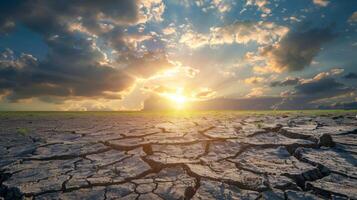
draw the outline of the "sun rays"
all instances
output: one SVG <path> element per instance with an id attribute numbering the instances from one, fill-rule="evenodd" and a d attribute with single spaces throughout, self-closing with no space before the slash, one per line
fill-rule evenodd
<path id="1" fill-rule="evenodd" d="M 189 99 L 184 93 L 184 89 L 182 88 L 177 88 L 175 93 L 166 93 L 162 94 L 162 96 L 168 99 L 172 104 L 172 106 L 173 108 L 181 110 L 185 108 L 187 103 L 188 103 Z"/>

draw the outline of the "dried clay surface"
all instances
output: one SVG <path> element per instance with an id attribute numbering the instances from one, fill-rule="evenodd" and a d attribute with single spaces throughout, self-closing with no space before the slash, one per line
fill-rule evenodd
<path id="1" fill-rule="evenodd" d="M 34 199 L 38 200 L 55 199 L 104 199 L 246 199 L 357 199 L 357 124 L 356 113 L 351 112 L 293 113 L 261 113 L 241 114 L 237 112 L 210 112 L 197 114 L 98 113 L 19 113 L 1 114 L 0 119 L 0 199 L 12 200 L 21 199 Z"/>

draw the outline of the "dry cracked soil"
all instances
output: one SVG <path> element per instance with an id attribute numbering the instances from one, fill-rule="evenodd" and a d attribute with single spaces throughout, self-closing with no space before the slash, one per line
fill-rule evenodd
<path id="1" fill-rule="evenodd" d="M 0 199 L 34 199 L 38 200 L 53 199 L 176 199 L 338 199 L 357 199 L 357 124 L 356 113 L 350 112 L 312 113 L 283 113 L 241 114 L 233 112 L 212 112 L 191 115 L 139 114 L 123 113 L 102 114 L 94 113 L 80 114 L 76 113 L 68 114 L 44 113 L 1 114 L 0 119 Z"/>

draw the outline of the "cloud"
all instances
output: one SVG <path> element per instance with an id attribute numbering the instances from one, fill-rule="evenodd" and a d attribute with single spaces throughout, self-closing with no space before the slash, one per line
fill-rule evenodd
<path id="1" fill-rule="evenodd" d="M 0 14 L 0 28 L 5 27 L 1 30 L 7 29 L 13 23 L 20 23 L 26 26 L 32 30 L 42 35 L 46 39 L 56 36 L 62 36 L 66 37 L 73 32 L 78 32 L 92 37 L 104 39 L 106 43 L 109 43 L 118 50 L 123 48 L 121 37 L 126 27 L 150 21 L 163 21 L 162 16 L 165 5 L 161 0 L 111 0 L 100 2 L 92 0 L 84 1 L 71 1 L 67 0 L 61 1 L 52 1 L 54 0 L 44 1 L 36 0 L 34 1 L 14 1 L 18 3 L 1 3 L 1 7 L 7 12 Z"/>
<path id="2" fill-rule="evenodd" d="M 125 70 L 125 72 L 129 73 L 131 76 L 135 76 L 138 78 L 148 78 L 153 75 L 159 72 L 173 67 L 172 63 L 168 61 L 168 59 L 165 54 L 158 52 L 154 52 L 156 53 L 149 53 L 144 55 L 144 56 L 136 58 L 132 58 L 130 62 Z"/>
<path id="3" fill-rule="evenodd" d="M 113 111 L 124 110 L 124 108 L 117 105 L 119 102 L 115 100 L 111 100 L 105 101 L 101 100 L 101 101 L 91 99 L 88 99 L 84 100 L 69 100 L 60 105 L 60 110 L 67 111 Z"/>
<path id="4" fill-rule="evenodd" d="M 331 93 L 331 94 L 338 91 L 345 91 L 345 89 L 348 89 L 343 85 L 345 84 L 340 83 L 335 80 L 331 78 L 324 78 L 320 79 L 317 79 L 313 81 L 300 84 L 295 87 L 296 94 L 301 95 L 314 95 L 318 94 Z"/>
<path id="5" fill-rule="evenodd" d="M 145 0 L 71 1 L 39 0 L 27 1 L 15 0 L 0 2 L 0 34 L 10 34 L 15 30 L 8 43 L 29 32 L 24 39 L 34 37 L 38 38 L 34 42 L 44 42 L 47 50 L 41 50 L 36 47 L 28 49 L 30 53 L 16 52 L 21 47 L 15 42 L 15 53 L 8 49 L 0 57 L 0 97 L 5 100 L 18 101 L 31 98 L 48 102 L 59 102 L 67 100 L 102 99 L 119 99 L 123 98 L 134 99 L 127 95 L 128 88 L 136 86 L 141 96 L 141 87 L 151 84 L 174 86 L 197 87 L 201 86 L 214 88 L 224 95 L 229 95 L 233 92 L 240 93 L 245 90 L 236 87 L 237 80 L 250 74 L 251 68 L 262 73 L 301 71 L 315 61 L 324 45 L 335 37 L 333 27 L 305 29 L 297 27 L 290 29 L 288 21 L 284 22 L 274 17 L 269 18 L 270 22 L 258 15 L 273 16 L 272 10 L 279 7 L 277 2 L 266 0 L 247 0 L 242 4 L 232 0 L 211 0 L 179 1 Z M 248 87 L 255 87 L 248 96 L 264 95 L 264 91 L 269 89 L 269 83 L 274 87 L 291 86 L 294 90 L 293 96 L 305 97 L 303 92 L 309 90 L 298 87 L 310 87 L 324 81 L 336 86 L 336 91 L 348 88 L 341 82 L 331 74 L 342 73 L 330 71 L 321 73 L 309 79 L 293 78 L 270 82 L 277 79 L 266 76 L 255 75 L 240 82 L 253 84 Z M 175 63 L 169 60 L 168 55 L 188 65 L 197 67 L 202 71 L 188 67 L 182 67 L 171 76 L 167 76 Z M 308 16 L 281 9 L 289 21 L 308 20 Z M 209 96 L 215 92 L 196 89 L 194 95 L 201 97 Z M 247 53 L 245 60 L 241 60 L 243 50 L 253 51 L 257 48 L 261 49 L 254 53 Z M 197 49 L 204 47 L 212 47 L 212 49 L 203 49 L 193 52 L 183 47 Z M 247 17 L 253 17 L 256 21 L 241 21 Z M 189 8 L 182 7 L 181 2 L 188 2 Z M 243 5 L 247 12 L 238 14 Z M 310 2 L 309 11 L 316 9 Z M 349 20 L 356 21 L 354 12 Z M 321 5 L 328 1 L 314 1 Z M 205 13 L 194 11 L 206 9 Z M 346 79 L 355 78 L 351 74 Z M 170 6 L 169 13 L 164 12 Z M 263 86 L 266 88 L 259 88 L 255 86 Z M 237 15 L 243 17 L 238 20 Z M 44 57 L 42 51 L 47 53 Z M 279 90 L 283 88 L 273 88 Z"/>
<path id="6" fill-rule="evenodd" d="M 253 76 L 253 77 L 246 78 L 244 81 L 246 84 L 257 84 L 262 83 L 266 81 L 264 78 L 260 77 Z"/>
<path id="7" fill-rule="evenodd" d="M 148 92 L 154 96 L 158 96 L 162 97 L 169 98 L 173 95 L 182 95 L 186 97 L 188 101 L 200 101 L 212 98 L 216 95 L 217 92 L 209 88 L 202 88 L 198 87 L 194 88 L 185 88 L 169 86 L 161 85 L 151 85 L 153 86 L 148 86 L 144 87 L 144 91 Z"/>
<path id="8" fill-rule="evenodd" d="M 286 78 L 285 80 L 279 81 L 274 81 L 270 83 L 270 86 L 273 87 L 279 87 L 292 86 L 296 85 L 300 82 L 300 78 Z"/>
<path id="9" fill-rule="evenodd" d="M 357 79 L 357 74 L 352 72 L 347 74 L 343 77 L 346 79 Z"/>
<path id="10" fill-rule="evenodd" d="M 119 25 L 126 25 L 138 23 L 140 18 L 139 5 L 138 1 L 126 0 L 119 1 L 117 0 L 110 0 L 103 2 L 98 2 L 93 0 L 85 1 L 51 1 L 53 0 L 45 1 L 36 0 L 34 1 L 20 1 L 16 3 L 16 5 L 4 3 L 1 6 L 8 10 L 7 15 L 2 16 L 3 19 L 21 21 L 32 29 L 42 33 L 50 34 L 54 32 L 61 33 L 60 31 L 65 31 L 69 24 L 74 21 L 79 19 L 83 27 L 92 32 L 96 32 L 97 33 L 101 31 L 101 25 L 104 24 L 105 19 L 112 24 Z"/>
<path id="11" fill-rule="evenodd" d="M 270 3 L 269 2 L 268 0 L 247 0 L 246 5 L 249 6 L 253 5 L 257 6 L 260 11 L 263 12 L 262 17 L 266 17 L 267 15 L 271 13 L 271 9 L 266 6 Z"/>
<path id="12" fill-rule="evenodd" d="M 282 101 L 276 104 L 275 108 L 286 109 L 295 108 L 293 104 L 297 104 L 301 105 L 301 108 L 318 108 L 318 106 L 322 105 L 327 102 L 334 99 L 346 96 L 351 96 L 355 91 L 356 93 L 356 88 L 350 87 L 342 83 L 338 82 L 335 78 L 344 71 L 338 68 L 335 68 L 328 71 L 319 73 L 311 78 L 301 79 L 290 79 L 291 83 L 294 87 L 288 90 L 281 93 Z M 280 81 L 282 82 L 273 83 L 277 86 L 282 86 L 288 83 L 282 84 L 285 81 Z"/>
<path id="13" fill-rule="evenodd" d="M 224 0 L 212 0 L 211 4 L 212 4 L 213 7 L 217 8 L 217 9 L 220 13 L 224 13 L 230 11 L 232 9 L 232 5 L 231 3 Z"/>
<path id="14" fill-rule="evenodd" d="M 289 90 L 282 93 L 281 96 L 288 97 L 302 97 L 315 100 L 319 99 L 338 95 L 350 92 L 352 91 L 352 88 L 347 87 L 342 83 L 337 82 L 335 79 L 336 76 L 344 72 L 344 70 L 340 68 L 333 68 L 328 71 L 324 72 L 320 72 L 311 78 L 287 78 L 284 80 L 271 82 L 270 86 L 272 87 L 294 86 L 293 90 Z"/>
<path id="15" fill-rule="evenodd" d="M 280 96 L 272 96 L 267 93 L 270 88 L 264 87 L 256 87 L 251 89 L 251 91 L 242 98 L 233 99 L 227 98 L 221 98 L 217 97 L 211 98 L 207 101 L 201 101 L 197 103 L 193 102 L 191 109 L 266 109 L 318 109 L 316 108 L 325 109 L 337 108 L 342 109 L 351 109 L 356 108 L 356 89 L 339 82 L 335 79 L 344 71 L 339 68 L 333 68 L 328 71 L 319 73 L 309 78 L 301 79 L 303 78 L 288 78 L 282 81 L 275 83 L 281 86 L 285 86 L 289 85 L 293 86 L 292 89 L 282 92 Z M 145 109 L 158 109 L 162 108 L 163 104 L 151 100 L 145 102 Z M 337 100 L 344 103 L 333 103 Z"/>
<path id="16" fill-rule="evenodd" d="M 324 109 L 353 109 L 353 110 L 357 109 L 357 101 L 353 101 L 355 102 L 345 102 L 339 103 L 341 102 L 335 103 L 330 104 L 332 105 L 322 105 L 317 108 Z"/>
<path id="17" fill-rule="evenodd" d="M 5 34 L 11 31 L 15 26 L 15 22 L 10 20 L 3 20 L 5 21 L 0 21 L 0 37 L 3 34 Z"/>
<path id="18" fill-rule="evenodd" d="M 204 88 L 206 89 L 203 89 L 197 92 L 193 95 L 196 99 L 200 99 L 200 100 L 204 99 L 211 98 L 215 95 L 216 95 L 216 91 L 214 91 L 208 88 Z"/>
<path id="19" fill-rule="evenodd" d="M 308 79 L 301 79 L 300 82 L 303 83 L 307 83 L 314 82 L 328 78 L 331 78 L 344 72 L 344 69 L 340 68 L 333 68 L 329 70 L 330 71 L 321 72 L 316 75 L 312 78 Z"/>
<path id="20" fill-rule="evenodd" d="M 141 42 L 152 39 L 152 36 L 150 35 L 134 34 L 129 34 L 131 35 L 127 35 L 123 36 L 123 43 L 124 41 L 126 45 L 130 48 L 137 49 L 138 46 Z"/>
<path id="21" fill-rule="evenodd" d="M 107 65 L 99 65 L 97 62 L 98 58 L 95 51 L 91 52 L 84 52 L 84 55 L 80 56 L 81 52 L 72 52 L 73 57 L 66 56 L 67 60 L 63 60 L 55 55 L 51 55 L 47 61 L 40 62 L 31 55 L 23 54 L 17 58 L 12 54 L 9 60 L 0 60 L 0 90 L 11 91 L 7 98 L 12 101 L 35 97 L 43 97 L 50 96 L 71 99 L 69 98 L 88 97 L 115 99 L 121 99 L 121 93 L 131 86 L 135 81 L 137 77 L 141 77 L 146 78 L 164 69 L 172 67 L 164 56 L 152 53 L 136 59 L 132 59 L 126 68 L 120 69 Z"/>
<path id="22" fill-rule="evenodd" d="M 277 71 L 277 70 L 267 66 L 254 66 L 253 69 L 254 73 L 259 74 L 268 74 L 274 72 L 280 73 L 280 71 Z"/>
<path id="23" fill-rule="evenodd" d="M 207 45 L 209 41 L 209 36 L 195 32 L 192 30 L 188 30 L 187 32 L 182 35 L 179 41 L 181 43 L 182 43 L 191 48 L 194 49 Z"/>
<path id="24" fill-rule="evenodd" d="M 289 20 L 289 21 L 293 23 L 297 22 L 301 22 L 301 18 L 300 20 L 299 18 L 295 16 L 292 16 L 283 18 L 284 20 L 285 21 Z"/>
<path id="25" fill-rule="evenodd" d="M 169 27 L 164 28 L 162 31 L 164 35 L 170 35 L 175 33 L 176 31 L 177 30 L 173 27 L 169 26 Z"/>
<path id="26" fill-rule="evenodd" d="M 307 98 L 315 101 L 320 99 L 333 97 L 346 94 L 355 91 L 355 89 L 347 86 L 342 83 L 336 81 L 334 77 L 342 72 L 335 69 L 331 69 L 330 71 L 326 72 L 322 72 L 309 79 L 301 79 L 299 82 L 289 94 L 294 97 L 295 96 Z"/>
<path id="27" fill-rule="evenodd" d="M 209 33 L 205 34 L 196 32 L 190 29 L 189 29 L 180 37 L 180 42 L 191 48 L 197 48 L 202 47 L 206 45 L 217 46 L 217 45 L 232 44 L 236 43 L 241 44 L 246 44 L 250 42 L 255 42 L 259 44 L 265 44 L 263 45 L 271 44 L 280 40 L 289 30 L 287 27 L 277 25 L 271 22 L 267 22 L 259 21 L 261 22 L 245 21 L 238 21 L 229 25 L 218 27 L 211 27 Z"/>
<path id="28" fill-rule="evenodd" d="M 250 92 L 245 96 L 247 98 L 260 97 L 264 95 L 264 94 L 267 90 L 267 88 L 261 87 L 255 87 L 257 88 L 252 88 Z"/>
<path id="29" fill-rule="evenodd" d="M 310 65 L 315 57 L 316 57 L 321 50 L 321 47 L 326 43 L 334 39 L 336 35 L 332 31 L 330 28 L 314 28 L 309 30 L 301 31 L 291 31 L 281 39 L 278 43 L 271 45 L 266 46 L 260 49 L 260 55 L 265 57 L 267 60 L 267 67 L 271 71 L 277 72 L 290 71 L 299 71 Z"/>
<path id="30" fill-rule="evenodd" d="M 215 10 L 219 12 L 217 13 L 223 14 L 229 12 L 232 8 L 233 4 L 235 4 L 235 2 L 231 0 L 213 0 L 211 1 L 201 0 L 187 1 L 188 0 L 184 1 L 187 6 L 194 4 L 193 3 L 198 7 L 202 8 L 203 13 L 204 12 L 208 12 L 210 10 Z"/>
<path id="31" fill-rule="evenodd" d="M 61 60 L 54 55 L 52 59 L 40 62 L 31 55 L 23 54 L 18 58 L 12 54 L 10 60 L 0 60 L 0 71 L 1 89 L 12 91 L 8 96 L 8 100 L 15 101 L 27 98 L 45 96 L 72 97 L 70 96 L 99 96 L 104 98 L 109 96 L 105 95 L 103 91 L 119 91 L 124 89 L 134 82 L 132 78 L 125 75 L 118 70 L 108 66 L 96 66 L 92 59 L 85 62 L 82 60 L 76 60 L 76 56 L 80 52 L 70 52 L 76 54 L 72 58 L 68 56 L 68 60 Z M 85 52 L 88 60 L 90 56 L 96 57 L 95 52 Z M 82 61 L 83 64 L 77 63 Z"/>
<path id="32" fill-rule="evenodd" d="M 348 20 L 348 21 L 353 23 L 356 22 L 357 22 L 357 11 L 355 11 L 350 17 Z"/>
<path id="33" fill-rule="evenodd" d="M 19 23 L 40 35 L 49 48 L 48 54 L 44 59 L 40 60 L 29 54 L 17 55 L 9 49 L 0 55 L 0 93 L 6 93 L 6 98 L 11 101 L 16 101 L 29 98 L 38 98 L 43 100 L 68 99 L 75 99 L 87 97 L 110 99 L 122 99 L 122 93 L 132 86 L 138 77 L 147 78 L 165 69 L 172 67 L 164 52 L 150 52 L 139 49 L 142 42 L 153 39 L 151 35 L 136 33 L 127 34 L 127 28 L 152 20 L 153 22 L 161 21 L 165 6 L 161 0 L 111 0 L 100 2 L 92 0 L 84 1 L 36 1 L 19 1 L 15 3 L 0 3 L 1 12 L 0 17 L 0 31 L 12 31 L 9 27 Z"/>
<path id="34" fill-rule="evenodd" d="M 276 25 L 275 23 L 269 22 L 238 21 L 234 23 L 226 26 L 220 27 L 212 27 L 210 31 L 211 38 L 210 43 L 211 45 L 230 44 L 234 43 L 245 44 L 249 42 L 256 42 L 259 44 L 270 44 L 277 41 L 289 31 L 287 27 Z"/>
<path id="35" fill-rule="evenodd" d="M 144 9 L 142 11 L 141 9 L 143 23 L 149 20 L 153 20 L 157 22 L 162 22 L 163 20 L 162 16 L 165 10 L 165 4 L 161 1 L 163 0 L 142 0 L 138 2 L 140 2 Z"/>
<path id="36" fill-rule="evenodd" d="M 313 0 L 313 2 L 314 4 L 319 6 L 322 7 L 326 7 L 329 3 L 329 1 L 327 0 Z"/>
<path id="37" fill-rule="evenodd" d="M 170 87 L 163 85 L 157 85 L 159 86 L 145 87 L 144 86 L 144 90 L 151 92 L 158 93 L 156 94 L 170 93 L 174 93 L 176 92 L 176 88 L 172 87 Z"/>

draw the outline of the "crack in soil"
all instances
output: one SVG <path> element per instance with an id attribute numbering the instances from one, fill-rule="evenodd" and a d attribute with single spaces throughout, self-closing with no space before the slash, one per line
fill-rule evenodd
<path id="1" fill-rule="evenodd" d="M 185 132 L 183 138 L 188 138 L 187 141 L 172 137 L 163 141 L 156 139 L 150 139 L 150 136 L 160 134 L 173 134 L 174 132 L 163 127 L 157 127 L 156 131 L 138 135 L 132 135 L 118 134 L 120 137 L 108 139 L 104 138 L 97 142 L 93 142 L 90 144 L 102 144 L 106 147 L 90 151 L 79 153 L 33 157 L 33 154 L 37 148 L 42 148 L 51 147 L 51 145 L 63 145 L 68 143 L 60 141 L 38 144 L 39 141 L 43 142 L 45 138 L 29 136 L 32 143 L 36 145 L 32 152 L 27 154 L 32 156 L 17 157 L 15 161 L 0 168 L 0 197 L 6 199 L 21 199 L 23 196 L 35 198 L 42 195 L 61 192 L 62 193 L 68 193 L 84 189 L 88 189 L 98 187 L 104 187 L 104 192 L 103 199 L 108 199 L 108 186 L 120 185 L 130 183 L 136 186 L 134 191 L 137 200 L 143 195 L 136 190 L 137 185 L 134 181 L 160 172 L 165 169 L 174 168 L 181 168 L 185 174 L 194 180 L 193 185 L 187 185 L 184 190 L 183 197 L 185 200 L 192 199 L 200 188 L 202 179 L 220 182 L 245 190 L 259 192 L 260 194 L 258 198 L 262 197 L 262 192 L 275 189 L 281 190 L 287 199 L 286 190 L 301 190 L 305 192 L 309 192 L 326 198 L 330 198 L 334 195 L 347 198 L 348 195 L 315 187 L 312 183 L 331 175 L 336 174 L 348 179 L 357 180 L 357 177 L 351 176 L 341 172 L 332 170 L 321 164 L 312 160 L 308 160 L 301 155 L 300 149 L 305 148 L 316 149 L 320 149 L 319 139 L 311 135 L 306 135 L 289 131 L 284 129 L 284 125 L 278 124 L 274 127 L 262 127 L 263 131 L 257 131 L 245 136 L 248 138 L 254 138 L 267 133 L 275 133 L 290 139 L 297 139 L 312 142 L 310 143 L 302 143 L 282 144 L 270 142 L 268 137 L 265 144 L 253 144 L 245 142 L 238 142 L 242 135 L 242 127 L 254 123 L 264 123 L 264 119 L 258 120 L 242 120 L 235 125 L 233 125 L 234 131 L 239 137 L 226 137 L 212 136 L 206 133 L 214 129 L 219 126 L 212 126 L 199 130 L 194 129 L 195 133 Z M 225 161 L 233 163 L 237 170 L 248 172 L 262 177 L 269 182 L 263 183 L 264 187 L 252 186 L 246 183 L 227 178 L 217 178 L 207 175 L 203 176 L 194 172 L 185 161 L 180 162 L 178 157 L 172 156 L 172 159 L 178 159 L 177 162 L 169 163 L 165 163 L 150 159 L 150 156 L 156 155 L 161 152 L 167 156 L 171 154 L 163 151 L 154 151 L 152 145 L 164 145 L 183 146 L 190 148 L 190 145 L 202 143 L 204 151 L 192 157 L 184 156 L 184 158 L 194 161 L 196 165 L 201 165 L 207 167 L 214 172 L 218 174 L 221 172 L 212 167 L 210 162 L 204 161 L 200 158 L 207 156 L 212 150 L 211 146 L 213 142 L 225 142 L 229 140 L 237 140 L 240 149 L 232 155 L 218 159 L 216 163 Z M 293 155 L 299 162 L 306 163 L 314 167 L 313 169 L 294 174 L 284 173 L 279 175 L 289 178 L 296 184 L 295 188 L 290 185 L 282 185 L 271 189 L 268 176 L 274 176 L 274 173 L 270 173 L 258 171 L 245 167 L 240 163 L 234 162 L 230 160 L 238 157 L 243 153 L 254 148 L 265 149 L 274 149 L 284 146 L 292 157 Z M 61 161 L 77 159 L 73 164 L 73 169 L 59 173 L 68 177 L 61 183 L 60 189 L 52 189 L 46 190 L 36 193 L 23 193 L 16 186 L 10 187 L 3 184 L 14 175 L 22 171 L 21 169 L 8 174 L 7 168 L 11 165 L 22 165 L 24 161 Z M 126 156 L 112 162 L 106 162 L 106 164 L 96 166 L 95 173 L 113 165 L 122 163 L 128 159 L 133 159 L 135 154 L 127 153 L 138 148 L 140 148 L 145 155 L 141 154 L 138 156 L 144 163 L 148 165 L 148 169 L 132 176 L 124 177 L 120 180 L 114 180 L 109 176 L 109 181 L 99 182 L 90 182 L 85 178 L 88 184 L 76 186 L 67 187 L 67 185 L 74 177 L 75 173 L 79 170 L 78 165 L 81 161 L 85 160 L 90 163 L 94 164 L 96 160 L 89 159 L 87 156 L 105 153 L 111 150 L 115 150 L 124 152 Z M 86 129 L 76 129 L 73 132 L 68 129 L 60 130 L 66 127 L 64 124 L 43 132 L 54 132 L 64 134 L 78 134 L 82 131 L 81 137 L 86 136 L 86 141 L 89 137 L 90 133 L 93 128 L 97 132 L 106 131 L 110 130 L 121 123 L 118 122 L 113 125 L 109 125 L 99 129 L 94 124 Z M 285 127 L 299 126 L 299 117 L 293 118 L 287 116 L 279 119 L 286 119 Z M 316 124 L 315 131 L 330 124 L 314 120 L 311 117 L 307 122 Z M 125 132 L 129 134 L 142 131 L 146 131 L 147 128 L 155 128 L 155 125 L 149 126 L 146 123 L 145 128 L 137 127 Z M 153 179 L 154 188 L 152 188 L 151 193 L 163 198 L 157 191 L 159 182 L 165 182 L 165 180 L 157 180 Z M 117 141 L 136 138 L 140 140 L 137 144 L 114 143 Z M 353 135 L 357 133 L 357 129 L 352 129 L 354 130 L 335 134 L 340 136 L 347 135 Z M 229 122 L 219 119 L 213 124 L 233 123 L 234 118 L 229 118 Z M 38 183 L 45 180 L 50 180 L 51 177 L 45 177 L 34 181 Z M 196 120 L 191 122 L 196 128 L 202 125 Z M 340 149 L 354 156 L 355 152 L 344 149 Z M 196 134 L 194 137 L 198 134 L 198 138 L 190 138 L 191 134 Z M 177 125 L 171 121 L 167 120 L 166 123 Z M 203 117 L 202 120 L 208 120 L 209 117 Z M 334 120 L 341 120 L 340 116 Z M 348 144 L 355 147 L 357 144 Z M 85 177 L 89 178 L 95 174 Z M 14 144 L 12 148 L 17 148 Z M 338 146 L 330 148 L 340 148 Z M 73 145 L 77 144 L 73 141 Z"/>

